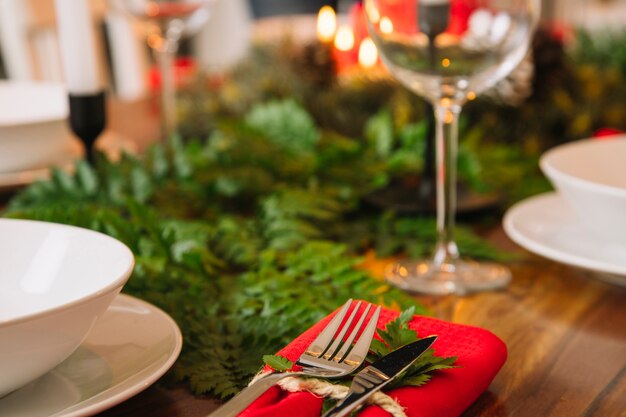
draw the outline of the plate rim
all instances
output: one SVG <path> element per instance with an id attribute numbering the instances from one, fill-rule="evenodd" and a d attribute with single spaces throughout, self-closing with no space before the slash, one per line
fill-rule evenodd
<path id="1" fill-rule="evenodd" d="M 70 174 L 74 172 L 77 161 L 84 160 L 85 152 L 84 146 L 71 132 L 67 132 L 68 137 L 63 149 L 48 162 L 32 167 L 26 167 L 23 169 L 15 171 L 0 171 L 0 193 L 15 190 L 29 185 L 37 181 L 49 179 L 53 168 L 57 168 Z M 98 139 L 95 146 L 101 152 L 105 153 L 109 159 L 115 160 L 119 159 L 122 153 L 127 153 L 135 156 L 138 152 L 137 144 L 129 137 L 122 133 L 111 130 L 105 130 Z"/>
<path id="2" fill-rule="evenodd" d="M 509 208 L 506 212 L 502 222 L 505 231 L 509 238 L 522 247 L 536 254 L 551 260 L 577 267 L 598 272 L 618 275 L 624 278 L 623 284 L 620 280 L 610 280 L 610 282 L 626 285 L 626 267 L 622 267 L 589 258 L 584 258 L 553 247 L 542 242 L 539 242 L 529 237 L 514 226 L 515 219 L 529 207 L 555 200 L 559 201 L 563 206 L 564 211 L 572 212 L 570 208 L 556 191 L 552 191 L 533 196 L 520 201 Z M 581 232 L 586 233 L 582 227 Z M 594 239 L 591 235 L 589 239 Z"/>
<path id="3" fill-rule="evenodd" d="M 90 416 L 108 409 L 121 403 L 135 396 L 152 385 L 171 368 L 179 356 L 182 349 L 183 342 L 182 335 L 179 327 L 170 315 L 161 309 L 148 302 L 133 296 L 126 294 L 120 293 L 113 302 L 111 306 L 119 299 L 126 299 L 135 304 L 142 305 L 160 316 L 172 332 L 174 339 L 174 343 L 172 352 L 168 358 L 154 371 L 148 375 L 140 378 L 136 381 L 132 381 L 135 374 L 115 385 L 109 387 L 105 390 L 96 394 L 58 412 L 50 417 L 77 417 Z M 129 387 L 109 397 L 105 395 L 102 399 L 94 403 L 66 413 L 65 410 L 75 407 L 114 388 L 125 385 L 129 383 Z"/>
<path id="4" fill-rule="evenodd" d="M 29 167 L 16 171 L 8 171 L 0 172 L 0 190 L 18 188 L 31 184 L 38 180 L 43 180 L 49 178 L 52 167 L 57 167 L 66 172 L 71 172 L 76 161 L 84 157 L 83 145 L 75 139 L 70 137 L 65 145 L 65 149 L 46 164 L 48 166 Z"/>
<path id="5" fill-rule="evenodd" d="M 51 417 L 84 417 L 93 415 L 111 408 L 135 396 L 152 385 L 171 368 L 179 356 L 183 345 L 182 334 L 179 327 L 172 317 L 158 307 L 148 302 L 133 296 L 119 293 L 109 307 L 101 317 L 103 317 L 116 306 L 122 307 L 118 313 L 120 315 L 115 322 L 133 317 L 125 315 L 130 313 L 124 311 L 125 306 L 144 309 L 148 311 L 159 326 L 164 326 L 167 338 L 172 340 L 168 345 L 168 353 L 160 358 L 142 366 L 122 380 L 114 384 L 110 383 L 99 390 L 59 409 L 46 411 L 46 405 L 37 410 L 45 413 Z M 97 321 L 81 345 L 89 344 L 90 337 L 97 333 Z M 27 415 L 33 410 L 26 405 L 17 410 Z M 44 391 L 36 391 L 36 397 L 49 395 Z M 106 361 L 111 357 L 99 355 Z M 66 361 L 71 360 L 73 353 Z M 132 335 L 129 340 L 135 340 Z M 74 387 L 78 387 L 74 381 Z M 149 344 L 146 349 L 150 349 Z"/>

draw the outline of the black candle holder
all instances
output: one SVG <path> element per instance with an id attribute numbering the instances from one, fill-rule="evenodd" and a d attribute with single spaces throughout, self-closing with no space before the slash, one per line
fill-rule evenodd
<path id="1" fill-rule="evenodd" d="M 97 139 L 103 131 L 106 125 L 105 92 L 100 92 L 95 94 L 69 94 L 69 105 L 70 109 L 69 122 L 71 129 L 79 138 L 85 147 L 85 156 L 88 162 L 93 164 L 95 156 L 94 146 Z"/>

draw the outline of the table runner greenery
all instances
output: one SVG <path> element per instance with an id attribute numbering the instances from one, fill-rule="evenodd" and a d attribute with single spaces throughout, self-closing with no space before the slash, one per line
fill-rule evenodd
<path id="1" fill-rule="evenodd" d="M 288 153 L 240 124 L 224 125 L 207 144 L 172 142 L 169 147 L 154 146 L 142 160 L 127 155 L 117 164 L 99 157 L 95 169 L 80 161 L 73 176 L 57 169 L 50 181 L 33 184 L 10 202 L 6 216 L 68 223 L 104 232 L 126 243 L 137 257 L 135 271 L 123 290 L 153 303 L 171 314 L 184 332 L 184 351 L 173 372 L 177 378 L 188 381 L 194 391 L 224 397 L 235 393 L 260 366 L 262 354 L 276 351 L 301 332 L 352 297 L 403 308 L 416 304 L 412 298 L 370 277 L 367 272 L 357 267 L 359 250 L 377 239 L 377 228 L 389 228 L 381 239 L 392 241 L 399 249 L 408 238 L 420 252 L 434 245 L 434 226 L 431 219 L 398 219 L 380 212 L 367 213 L 359 208 L 360 187 L 334 172 L 359 167 L 360 159 L 346 165 L 351 158 L 341 156 L 342 141 L 329 141 L 316 152 Z M 461 248 L 475 256 L 506 256 L 486 244 L 468 230 L 462 230 Z"/>
<path id="2" fill-rule="evenodd" d="M 533 42 L 532 53 L 534 68 L 529 97 L 515 93 L 516 87 L 525 90 L 525 81 L 507 83 L 506 88 L 514 90 L 505 102 L 498 93 L 472 101 L 465 105 L 461 118 L 459 176 L 461 181 L 478 191 L 494 190 L 504 199 L 506 204 L 548 189 L 547 184 L 537 167 L 538 158 L 545 149 L 558 144 L 591 136 L 599 129 L 612 127 L 626 132 L 626 32 L 590 33 L 581 31 L 563 35 L 547 27 L 538 31 Z M 303 106 L 321 128 L 351 138 L 361 138 L 373 144 L 369 163 L 378 163 L 378 187 L 422 173 L 424 160 L 425 140 L 423 120 L 426 112 L 423 101 L 388 77 L 370 76 L 368 72 L 357 72 L 349 76 L 337 75 L 332 57 L 324 48 L 314 44 L 304 47 L 287 39 L 281 43 L 270 45 L 261 44 L 252 49 L 250 57 L 225 78 L 207 80 L 203 78 L 182 94 L 180 115 L 186 122 L 182 132 L 187 136 L 201 135 L 212 126 L 212 121 L 221 117 L 244 118 L 257 104 L 275 100 L 291 99 Z M 571 36 L 573 41 L 563 42 Z"/>
<path id="3" fill-rule="evenodd" d="M 373 278 L 359 266 L 360 256 L 372 247 L 380 257 L 403 253 L 422 257 L 432 248 L 436 238 L 434 220 L 428 216 L 401 216 L 365 203 L 367 195 L 399 178 L 419 172 L 422 164 L 418 151 L 425 146 L 425 126 L 419 118 L 420 103 L 411 95 L 385 81 L 357 79 L 345 84 L 310 71 L 309 55 L 294 55 L 293 49 L 261 47 L 217 89 L 205 88 L 198 93 L 187 93 L 182 100 L 183 138 L 177 137 L 165 146 L 154 146 L 141 158 L 126 155 L 117 163 L 100 156 L 94 168 L 81 161 L 72 175 L 56 170 L 50 180 L 33 184 L 13 199 L 4 215 L 73 224 L 101 231 L 125 242 L 136 255 L 136 268 L 124 291 L 156 304 L 170 314 L 183 330 L 185 346 L 172 374 L 175 379 L 188 382 L 193 391 L 223 398 L 234 394 L 260 366 L 261 356 L 276 350 L 352 296 L 403 309 L 416 304 L 413 298 Z M 623 117 L 614 118 L 615 108 L 624 110 L 624 68 L 609 61 L 602 69 L 592 64 L 601 60 L 586 48 L 585 53 L 565 55 L 549 38 L 535 53 L 537 65 L 546 65 L 543 77 L 569 73 L 548 88 L 537 79 L 535 93 L 517 109 L 484 101 L 467 110 L 461 159 L 461 179 L 475 189 L 499 192 L 507 202 L 546 188 L 547 184 L 537 170 L 536 161 L 542 149 L 557 142 L 590 134 L 592 129 L 607 125 L 624 129 Z M 457 230 L 461 252 L 470 257 L 506 260 L 512 257 L 489 246 L 466 225 Z M 624 50 L 624 43 L 616 42 L 611 51 Z M 268 58 L 275 65 L 264 71 Z M 601 75 L 590 79 L 588 71 Z"/>

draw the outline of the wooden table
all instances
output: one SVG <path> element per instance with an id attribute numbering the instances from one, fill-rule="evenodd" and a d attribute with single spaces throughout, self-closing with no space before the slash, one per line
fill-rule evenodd
<path id="1" fill-rule="evenodd" d="M 505 291 L 489 292 L 463 297 L 432 298 L 416 297 L 420 302 L 428 304 L 438 316 L 455 322 L 479 326 L 490 330 L 504 340 L 509 350 L 508 360 L 487 391 L 464 413 L 463 417 L 486 416 L 570 417 L 575 416 L 626 417 L 626 290 L 594 279 L 592 274 L 529 255 L 512 266 L 513 281 Z M 204 417 L 218 406 L 218 402 L 209 398 L 194 398 L 184 386 L 169 390 L 157 384 L 125 402 L 100 414 L 101 417 Z M 116 133 L 133 138 L 139 150 L 144 149 L 160 132 L 154 101 L 146 100 L 139 103 L 114 103 L 109 110 L 110 128 Z M 520 251 L 507 237 L 499 226 L 486 235 L 501 248 Z M 0 197 L 0 205 L 7 200 L 8 194 Z"/>
<path id="2" fill-rule="evenodd" d="M 529 255 L 524 260 L 512 265 L 513 281 L 505 291 L 482 293 L 465 297 L 430 298 L 416 297 L 420 301 L 432 306 L 437 315 L 456 322 L 480 326 L 490 330 L 504 340 L 509 350 L 508 360 L 487 391 L 464 413 L 463 417 L 484 416 L 572 417 L 577 416 L 626 417 L 626 289 L 607 284 L 592 278 L 592 274 Z M 158 417 L 196 417 L 205 416 L 217 407 L 216 401 L 205 398 L 194 398 L 184 387 L 168 389 L 155 385 L 128 401 L 101 414 L 101 417 L 143 416 Z M 500 247 L 519 251 L 498 226 L 488 237 Z"/>

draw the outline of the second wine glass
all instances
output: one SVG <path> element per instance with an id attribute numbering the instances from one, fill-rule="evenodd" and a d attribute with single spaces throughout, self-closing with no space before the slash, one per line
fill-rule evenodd
<path id="1" fill-rule="evenodd" d="M 507 285 L 511 276 L 510 271 L 502 265 L 461 260 L 454 236 L 456 201 L 456 180 L 459 114 L 465 102 L 493 85 L 512 71 L 526 54 L 540 11 L 540 0 L 366 0 L 365 7 L 369 30 L 383 61 L 393 76 L 411 90 L 431 102 L 435 112 L 436 132 L 437 223 L 438 239 L 433 258 L 425 261 L 403 261 L 395 264 L 387 270 L 386 277 L 391 283 L 410 291 L 431 294 L 458 294 L 500 288 Z"/>
<path id="2" fill-rule="evenodd" d="M 162 135 L 164 139 L 170 138 L 177 130 L 175 77 L 174 70 L 174 61 L 179 48 L 181 38 L 195 33 L 200 30 L 210 17 L 210 6 L 217 0 L 109 0 L 115 7 L 126 12 L 147 23 L 149 33 L 147 39 L 148 44 L 153 51 L 157 59 L 160 72 L 161 104 L 161 115 Z"/>

